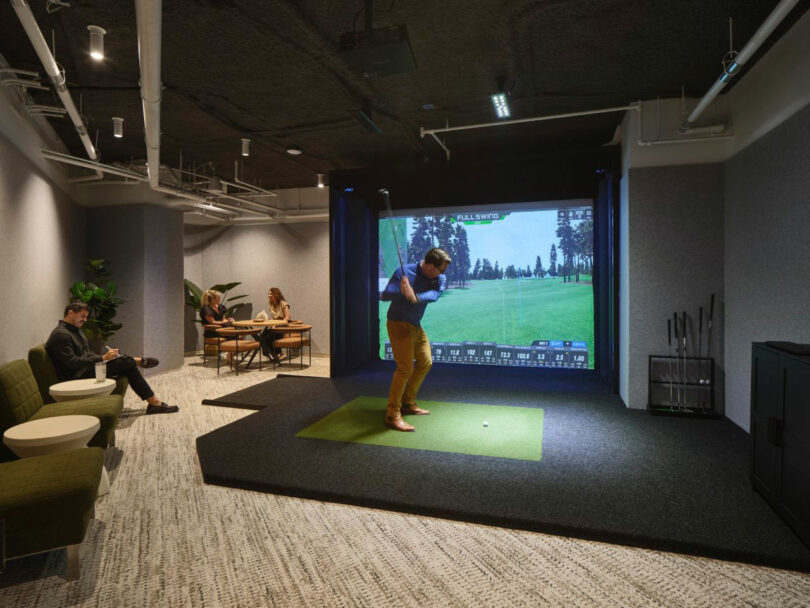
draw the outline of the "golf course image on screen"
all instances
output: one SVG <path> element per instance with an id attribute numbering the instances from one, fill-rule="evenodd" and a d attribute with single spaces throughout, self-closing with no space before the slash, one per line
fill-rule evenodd
<path id="1" fill-rule="evenodd" d="M 593 207 L 590 199 L 434 209 L 412 209 L 379 218 L 379 248 L 378 285 L 381 293 L 399 264 L 419 262 L 433 246 L 443 248 L 453 260 L 446 272 L 447 288 L 437 301 L 428 305 L 421 323 L 431 342 L 433 361 L 486 365 L 594 369 L 594 294 L 592 280 L 593 258 Z M 387 336 L 386 319 L 389 302 L 379 301 L 380 358 L 393 359 Z"/>

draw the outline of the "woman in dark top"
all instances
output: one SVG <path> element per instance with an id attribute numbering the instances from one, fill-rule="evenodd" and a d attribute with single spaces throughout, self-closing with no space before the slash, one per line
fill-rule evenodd
<path id="1" fill-rule="evenodd" d="M 207 290 L 202 294 L 200 315 L 203 325 L 215 325 L 223 327 L 230 326 L 234 319 L 231 317 L 225 317 L 226 309 L 221 303 L 221 293 L 214 290 Z M 204 337 L 217 337 L 216 329 L 212 328 L 205 328 Z"/>

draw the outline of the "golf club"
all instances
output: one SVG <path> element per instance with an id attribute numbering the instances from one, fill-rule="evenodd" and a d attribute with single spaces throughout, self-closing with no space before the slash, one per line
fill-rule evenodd
<path id="1" fill-rule="evenodd" d="M 393 220 L 394 218 L 390 202 L 388 189 L 383 188 L 378 191 L 383 197 L 391 220 L 391 227 L 398 256 L 401 271 L 404 275 L 404 267 L 399 246 L 395 228 Z"/>
<path id="2" fill-rule="evenodd" d="M 682 311 L 682 336 L 683 346 L 682 350 L 683 358 L 682 375 L 681 379 L 683 386 L 683 396 L 684 406 L 686 409 L 687 403 L 687 390 L 686 386 L 687 376 L 687 372 L 686 368 L 687 364 L 687 331 L 686 312 Z"/>
<path id="3" fill-rule="evenodd" d="M 668 376 L 669 384 L 669 402 L 670 408 L 673 404 L 673 396 L 672 373 L 672 349 L 671 320 L 667 319 L 668 331 L 668 356 L 669 372 Z"/>
<path id="4" fill-rule="evenodd" d="M 675 342 L 675 351 L 676 373 L 676 379 L 680 377 L 680 373 L 679 364 L 680 362 L 679 351 L 678 324 L 677 311 L 673 315 L 673 323 Z M 676 395 L 679 409 L 681 407 L 680 382 L 676 381 Z"/>

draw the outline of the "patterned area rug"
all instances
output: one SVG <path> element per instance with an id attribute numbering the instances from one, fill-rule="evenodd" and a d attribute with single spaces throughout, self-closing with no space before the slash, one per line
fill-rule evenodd
<path id="1" fill-rule="evenodd" d="M 38 606 L 113 607 L 378 606 L 503 606 L 748 607 L 797 607 L 810 605 L 810 575 L 747 565 L 491 527 L 204 485 L 195 454 L 196 437 L 255 412 L 200 405 L 204 397 L 227 394 L 274 376 L 273 370 L 216 376 L 216 368 L 202 368 L 199 357 L 191 357 L 182 369 L 148 379 L 162 399 L 182 406 L 179 415 L 144 416 L 144 406 L 129 392 L 115 447 L 107 451 L 107 463 L 112 481 L 112 493 L 100 498 L 81 550 L 82 572 L 78 582 L 64 581 L 64 551 L 10 561 L 0 579 L 0 606 L 26 608 Z M 316 358 L 305 374 L 328 373 L 328 358 Z"/>

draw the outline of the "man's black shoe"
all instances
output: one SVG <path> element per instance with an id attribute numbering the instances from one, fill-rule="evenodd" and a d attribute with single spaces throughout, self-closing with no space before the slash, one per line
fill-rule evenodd
<path id="1" fill-rule="evenodd" d="M 174 413 L 179 411 L 179 407 L 175 405 L 169 405 L 163 402 L 159 405 L 155 405 L 149 404 L 147 406 L 146 413 L 149 414 Z"/>
<path id="2" fill-rule="evenodd" d="M 140 360 L 139 366 L 143 368 L 151 368 L 156 367 L 159 363 L 158 359 L 149 357 L 145 357 Z"/>

